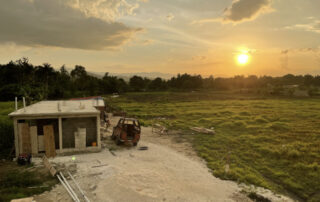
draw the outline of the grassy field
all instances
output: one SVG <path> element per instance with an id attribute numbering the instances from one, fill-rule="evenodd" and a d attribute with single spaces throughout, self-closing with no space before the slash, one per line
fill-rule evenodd
<path id="1" fill-rule="evenodd" d="M 150 125 L 155 122 L 161 123 L 172 129 L 180 129 L 193 144 L 199 156 L 206 160 L 208 166 L 217 177 L 260 186 L 295 197 L 303 201 L 320 201 L 320 99 L 268 98 L 258 96 L 218 92 L 206 93 L 202 92 L 186 93 L 167 93 L 137 93 L 127 94 L 118 98 L 107 98 L 107 102 L 112 106 L 126 111 L 131 116 L 138 117 L 144 125 Z M 215 135 L 198 134 L 190 131 L 193 126 L 210 128 L 214 127 L 216 131 Z M 230 168 L 227 173 L 225 168 L 227 163 Z"/>

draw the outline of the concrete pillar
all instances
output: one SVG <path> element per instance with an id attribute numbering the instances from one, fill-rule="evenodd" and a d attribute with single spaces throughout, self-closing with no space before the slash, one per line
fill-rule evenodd
<path id="1" fill-rule="evenodd" d="M 100 150 L 101 148 L 101 143 L 100 128 L 101 125 L 100 120 L 100 115 L 101 114 L 97 115 L 97 145 Z"/>
<path id="2" fill-rule="evenodd" d="M 18 157 L 20 152 L 19 148 L 19 144 L 18 131 L 18 123 L 17 119 L 14 118 L 13 120 L 14 124 L 14 139 L 15 149 L 16 157 Z"/>
<path id="3" fill-rule="evenodd" d="M 63 144 L 62 131 L 63 133 L 62 128 L 62 119 L 60 116 L 58 119 L 59 124 L 58 122 L 59 132 L 59 150 L 61 153 L 63 148 Z"/>

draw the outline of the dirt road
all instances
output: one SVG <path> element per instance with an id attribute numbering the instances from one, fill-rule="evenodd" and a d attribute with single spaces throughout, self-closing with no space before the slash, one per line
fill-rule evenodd
<path id="1" fill-rule="evenodd" d="M 74 155 L 75 159 L 73 161 L 71 156 L 57 157 L 51 161 L 57 165 L 62 165 L 70 170 L 73 170 L 76 179 L 84 190 L 91 201 L 128 201 L 132 202 L 155 201 L 213 201 L 217 202 L 236 201 L 250 201 L 248 198 L 239 193 L 240 189 L 236 183 L 228 181 L 224 181 L 214 177 L 208 170 L 204 162 L 197 158 L 191 148 L 185 143 L 175 144 L 170 137 L 162 137 L 152 133 L 150 128 L 143 128 L 142 140 L 139 143 L 138 148 L 124 148 L 114 151 L 115 156 L 106 148 L 98 153 Z M 58 185 L 51 191 L 35 197 L 36 201 L 71 201 L 71 199 L 61 185 Z M 138 150 L 139 146 L 147 146 L 149 149 L 144 151 Z"/>

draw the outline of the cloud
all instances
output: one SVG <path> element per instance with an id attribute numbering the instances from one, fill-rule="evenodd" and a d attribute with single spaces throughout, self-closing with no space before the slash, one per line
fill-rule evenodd
<path id="1" fill-rule="evenodd" d="M 170 13 L 170 14 L 167 15 L 166 18 L 169 22 L 173 20 L 175 17 L 174 15 Z"/>
<path id="2" fill-rule="evenodd" d="M 241 23 L 245 21 L 251 21 L 257 18 L 259 15 L 272 11 L 273 9 L 271 8 L 272 0 L 233 0 L 233 1 L 230 7 L 226 8 L 223 13 L 223 16 L 219 18 L 205 19 L 200 20 L 196 21 L 193 21 L 192 24 L 200 24 L 213 22 L 230 23 Z"/>
<path id="3" fill-rule="evenodd" d="M 122 4 L 123 0 L 69 0 L 0 0 L 1 5 L 0 10 L 0 25 L 1 29 L 0 36 L 0 43 L 2 44 L 10 42 L 19 45 L 33 47 L 51 46 L 56 47 L 84 49 L 100 50 L 103 49 L 115 49 L 129 41 L 137 32 L 142 30 L 139 28 L 132 28 L 118 22 L 114 21 L 115 17 L 119 15 L 132 14 L 132 10 L 127 7 L 122 8 Z M 98 6 L 104 4 L 111 4 L 108 12 L 106 11 L 102 14 L 110 14 L 103 17 L 101 13 L 94 9 Z M 82 11 L 81 6 L 88 5 L 95 2 L 95 6 L 88 7 L 88 12 Z M 76 8 L 77 2 L 80 6 Z"/>
<path id="4" fill-rule="evenodd" d="M 142 40 L 138 41 L 139 44 L 145 46 L 149 45 L 154 44 L 155 41 L 150 39 L 145 39 L 147 40 Z"/>
<path id="5" fill-rule="evenodd" d="M 267 12 L 271 10 L 271 0 L 234 0 L 231 6 L 224 11 L 224 15 L 222 19 L 225 22 L 239 23 L 240 22 L 253 20 L 261 14 Z"/>
<path id="6" fill-rule="evenodd" d="M 203 61 L 208 59 L 207 56 L 199 55 L 195 56 L 194 57 L 193 55 L 192 60 L 200 61 Z"/>
<path id="7" fill-rule="evenodd" d="M 118 17 L 125 15 L 134 15 L 134 10 L 138 8 L 140 4 L 136 3 L 129 3 L 125 0 L 58 0 L 58 1 L 80 11 L 86 15 L 88 17 L 93 17 L 102 19 L 107 21 L 114 20 Z"/>
<path id="8" fill-rule="evenodd" d="M 285 29 L 296 30 L 301 30 L 305 31 L 312 32 L 320 34 L 320 20 L 313 20 L 312 22 L 304 24 L 298 24 L 285 27 Z"/>

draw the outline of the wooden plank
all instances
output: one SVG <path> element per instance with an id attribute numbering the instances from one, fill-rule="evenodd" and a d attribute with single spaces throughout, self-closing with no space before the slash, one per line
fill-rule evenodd
<path id="1" fill-rule="evenodd" d="M 100 121 L 100 117 L 98 114 L 97 118 L 96 122 L 97 120 L 97 144 L 98 148 L 101 148 L 101 137 L 100 126 L 101 128 Z"/>
<path id="2" fill-rule="evenodd" d="M 43 126 L 44 135 L 44 139 L 45 151 L 46 155 L 48 158 L 57 156 L 56 155 L 55 146 L 54 132 L 53 127 L 52 125 L 47 125 Z"/>
<path id="3" fill-rule="evenodd" d="M 34 198 L 33 197 L 28 197 L 28 198 L 14 199 L 10 201 L 12 202 L 33 202 L 34 200 Z"/>
<path id="4" fill-rule="evenodd" d="M 31 152 L 31 143 L 30 136 L 29 125 L 26 123 L 20 123 L 18 124 L 19 132 L 19 146 L 20 152 L 18 153 L 30 154 Z"/>
<path id="5" fill-rule="evenodd" d="M 31 126 L 30 129 L 31 146 L 31 150 L 32 154 L 38 154 L 38 139 L 37 130 L 37 126 Z"/>
<path id="6" fill-rule="evenodd" d="M 63 148 L 63 144 L 62 131 L 62 119 L 60 116 L 58 120 L 59 134 L 59 149 L 61 152 Z"/>
<path id="7" fill-rule="evenodd" d="M 42 159 L 43 159 L 43 162 L 45 166 L 50 172 L 52 176 L 55 176 L 57 172 L 56 170 L 50 163 L 45 154 Z"/>
<path id="8" fill-rule="evenodd" d="M 44 142 L 44 136 L 42 135 L 40 136 L 38 136 L 38 151 L 40 152 L 41 150 L 41 152 L 45 151 Z"/>
<path id="9" fill-rule="evenodd" d="M 19 150 L 18 155 L 22 153 L 22 124 L 21 123 L 17 123 L 18 131 L 18 144 Z"/>
<path id="10" fill-rule="evenodd" d="M 14 124 L 14 133 L 15 149 L 15 154 L 17 158 L 19 155 L 19 141 L 18 137 L 19 139 L 18 128 L 18 124 L 17 119 L 14 118 L 13 120 Z"/>

